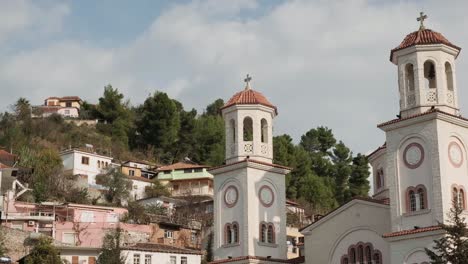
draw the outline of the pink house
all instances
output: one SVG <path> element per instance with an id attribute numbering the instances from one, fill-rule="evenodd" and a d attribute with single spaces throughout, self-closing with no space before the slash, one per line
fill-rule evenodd
<path id="1" fill-rule="evenodd" d="M 148 225 L 141 225 L 120 223 L 120 218 L 128 211 L 124 208 L 64 203 L 56 203 L 46 202 L 39 204 L 28 203 L 15 201 L 4 204 L 5 212 L 2 216 L 2 225 L 21 230 L 46 234 L 61 242 L 74 246 L 99 248 L 102 244 L 102 240 L 107 231 L 119 227 L 124 231 L 124 238 L 128 243 L 146 242 L 150 239 L 152 232 L 152 227 Z"/>

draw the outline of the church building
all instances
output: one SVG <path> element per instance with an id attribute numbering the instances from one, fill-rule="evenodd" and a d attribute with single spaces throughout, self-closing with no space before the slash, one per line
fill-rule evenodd
<path id="1" fill-rule="evenodd" d="M 468 186 L 467 146 L 468 142 L 468 119 L 461 117 L 459 111 L 455 61 L 462 49 L 447 40 L 442 34 L 425 28 L 423 22 L 427 17 L 421 13 L 419 30 L 407 35 L 399 46 L 390 51 L 390 61 L 397 66 L 400 113 L 398 118 L 378 125 L 385 133 L 387 142 L 368 156 L 373 170 L 373 198 L 356 198 L 336 209 L 302 230 L 305 237 L 305 260 L 307 264 L 352 264 L 357 263 L 388 264 L 426 264 L 430 261 L 423 248 L 433 248 L 433 240 L 440 238 L 444 232 L 437 226 L 439 222 L 448 223 L 449 218 L 448 214 L 455 200 L 462 208 L 466 209 L 466 186 Z"/>
<path id="2" fill-rule="evenodd" d="M 214 177 L 214 252 L 214 263 L 248 264 L 253 263 L 298 263 L 287 259 L 285 176 L 291 169 L 273 163 L 273 151 L 272 122 L 278 112 L 276 107 L 272 104 L 260 93 L 252 89 L 250 85 L 251 78 L 247 75 L 245 88 L 233 96 L 222 108 L 222 115 L 225 121 L 226 137 L 226 160 L 224 165 L 210 170 Z"/>

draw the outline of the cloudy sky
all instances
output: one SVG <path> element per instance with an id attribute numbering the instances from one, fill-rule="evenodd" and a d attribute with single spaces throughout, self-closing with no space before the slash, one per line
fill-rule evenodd
<path id="1" fill-rule="evenodd" d="M 0 111 L 4 111 L 20 96 L 28 98 L 33 104 L 39 104 L 48 96 L 77 95 L 93 103 L 102 93 L 104 85 L 110 83 L 124 93 L 134 105 L 141 103 L 150 93 L 160 90 L 181 101 L 186 108 L 195 108 L 200 111 L 209 103 L 218 98 L 226 99 L 244 87 L 243 78 L 249 72 L 253 77 L 252 87 L 265 94 L 280 110 L 275 123 L 275 134 L 289 133 L 296 141 L 309 129 L 320 125 L 327 126 L 355 152 L 368 152 L 384 142 L 384 133 L 376 128 L 376 124 L 394 118 L 398 111 L 397 76 L 395 66 L 389 62 L 389 51 L 403 40 L 404 36 L 418 28 L 416 18 L 421 10 L 428 14 L 427 27 L 443 33 L 450 41 L 462 47 L 468 47 L 468 15 L 468 1 L 409 1 L 366 0 L 327 1 L 237 0 L 162 1 L 144 0 L 136 1 L 104 0 L 98 1 L 0 0 Z M 457 64 L 457 80 L 460 93 L 462 113 L 468 111 L 467 85 L 468 56 L 462 51 Z"/>

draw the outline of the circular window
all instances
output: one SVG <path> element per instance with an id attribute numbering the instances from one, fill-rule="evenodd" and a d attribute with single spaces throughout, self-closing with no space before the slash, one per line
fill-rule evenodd
<path id="1" fill-rule="evenodd" d="M 234 186 L 230 186 L 225 190 L 224 195 L 224 199 L 226 206 L 230 208 L 234 206 L 237 202 L 238 198 L 238 191 L 236 187 Z"/>
<path id="2" fill-rule="evenodd" d="M 452 142 L 449 144 L 448 151 L 449 159 L 453 166 L 457 168 L 461 166 L 463 162 L 463 153 L 461 147 L 456 142 Z"/>
<path id="3" fill-rule="evenodd" d="M 405 149 L 403 155 L 405 164 L 408 168 L 413 169 L 418 168 L 422 163 L 424 159 L 424 150 L 422 146 L 420 144 L 416 143 L 410 143 Z"/>
<path id="4" fill-rule="evenodd" d="M 274 193 L 272 189 L 268 186 L 264 185 L 259 189 L 259 198 L 262 205 L 266 207 L 270 207 L 273 204 L 274 200 Z"/>

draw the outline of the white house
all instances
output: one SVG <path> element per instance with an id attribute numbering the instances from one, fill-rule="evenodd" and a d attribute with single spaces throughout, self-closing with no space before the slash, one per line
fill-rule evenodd
<path id="1" fill-rule="evenodd" d="M 70 149 L 61 152 L 60 155 L 62 159 L 63 163 L 64 171 L 72 173 L 74 175 L 87 175 L 89 185 L 96 185 L 95 176 L 104 172 L 112 165 L 112 157 L 102 155 L 89 151 L 74 149 Z"/>
<path id="2" fill-rule="evenodd" d="M 354 199 L 302 230 L 305 237 L 305 259 L 308 264 L 364 263 L 421 264 L 430 262 L 423 248 L 433 248 L 433 240 L 441 237 L 443 233 L 437 223 L 448 223 L 449 218 L 448 213 L 453 206 L 453 200 L 466 210 L 466 187 L 468 183 L 467 147 L 468 141 L 468 119 L 460 116 L 458 102 L 458 91 L 456 83 L 456 61 L 461 49 L 448 41 L 442 34 L 425 28 L 422 23 L 427 16 L 420 16 L 421 25 L 420 29 L 406 36 L 400 45 L 391 51 L 390 59 L 397 67 L 400 114 L 398 118 L 378 125 L 385 133 L 386 143 L 368 156 L 373 169 L 374 199 Z"/>
<path id="3" fill-rule="evenodd" d="M 176 247 L 163 244 L 149 243 L 138 243 L 135 245 L 122 248 L 122 254 L 126 260 L 126 264 L 200 264 L 202 257 L 202 253 L 199 251 Z"/>

